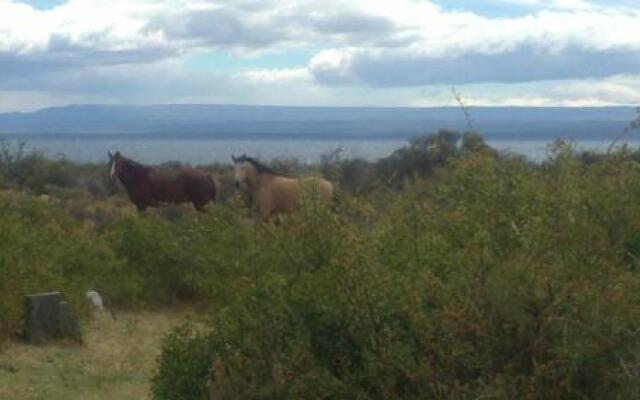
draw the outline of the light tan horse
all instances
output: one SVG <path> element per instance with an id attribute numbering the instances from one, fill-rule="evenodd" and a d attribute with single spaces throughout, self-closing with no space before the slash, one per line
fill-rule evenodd
<path id="1" fill-rule="evenodd" d="M 333 185 L 328 181 L 319 177 L 291 178 L 283 176 L 251 157 L 244 155 L 237 157 L 231 156 L 234 163 L 234 178 L 236 187 L 246 191 L 251 195 L 254 205 L 263 219 L 278 214 L 289 214 L 295 212 L 307 194 L 314 198 L 329 204 L 333 197 Z"/>

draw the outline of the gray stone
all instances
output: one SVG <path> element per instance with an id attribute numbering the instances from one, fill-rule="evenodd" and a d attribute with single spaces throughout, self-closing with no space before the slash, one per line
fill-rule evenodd
<path id="1" fill-rule="evenodd" d="M 60 292 L 50 292 L 30 295 L 25 296 L 25 308 L 26 312 L 25 321 L 24 335 L 27 342 L 37 344 L 41 344 L 54 339 L 71 339 L 81 343 L 81 336 L 80 327 L 77 318 L 73 315 L 72 311 L 64 297 Z"/>

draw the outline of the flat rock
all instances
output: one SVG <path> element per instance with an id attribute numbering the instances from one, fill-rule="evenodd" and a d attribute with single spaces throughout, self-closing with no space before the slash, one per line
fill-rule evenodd
<path id="1" fill-rule="evenodd" d="M 81 334 L 78 321 L 61 292 L 50 292 L 30 295 L 25 296 L 25 307 L 26 313 L 25 318 L 24 337 L 28 343 L 41 344 L 56 339 L 70 339 L 81 343 Z"/>

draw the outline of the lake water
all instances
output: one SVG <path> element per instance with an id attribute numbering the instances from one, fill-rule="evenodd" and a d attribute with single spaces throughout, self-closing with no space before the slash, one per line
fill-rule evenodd
<path id="1" fill-rule="evenodd" d="M 264 159 L 281 158 L 295 158 L 303 162 L 312 163 L 318 160 L 321 156 L 339 148 L 343 150 L 342 157 L 347 159 L 356 157 L 372 160 L 387 156 L 397 149 L 406 145 L 407 141 L 395 140 L 340 140 L 336 141 L 320 140 L 237 140 L 150 138 L 124 137 L 115 135 L 104 137 L 80 136 L 25 136 L 7 139 L 13 144 L 21 140 L 26 141 L 28 149 L 41 151 L 49 158 L 58 158 L 63 157 L 76 162 L 106 162 L 108 150 L 118 150 L 127 156 L 145 163 L 155 164 L 170 161 L 177 161 L 199 165 L 215 162 L 229 163 L 231 154 L 239 155 L 244 153 Z M 543 160 L 547 154 L 548 141 L 536 140 L 488 140 L 488 144 L 499 150 L 522 154 L 534 160 Z M 586 140 L 576 142 L 577 148 L 587 150 L 606 151 L 611 141 Z M 638 147 L 640 142 L 628 142 L 631 147 Z"/>

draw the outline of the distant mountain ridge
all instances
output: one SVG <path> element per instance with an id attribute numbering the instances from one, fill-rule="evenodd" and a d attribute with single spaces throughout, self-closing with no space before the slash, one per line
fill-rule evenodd
<path id="1" fill-rule="evenodd" d="M 121 105 L 78 105 L 48 108 L 28 113 L 0 113 L 0 136 L 40 135 L 131 135 L 152 137 L 238 139 L 325 139 L 329 140 L 352 139 L 405 139 L 440 129 L 465 130 L 466 125 L 463 113 L 456 107 L 415 108 L 349 107 L 306 107 L 186 104 L 137 106 Z M 609 139 L 619 134 L 635 116 L 635 109 L 631 107 L 565 108 L 559 107 L 471 107 L 470 111 L 474 128 L 488 139 L 552 140 L 558 138 L 570 138 L 578 140 L 596 140 Z"/>

